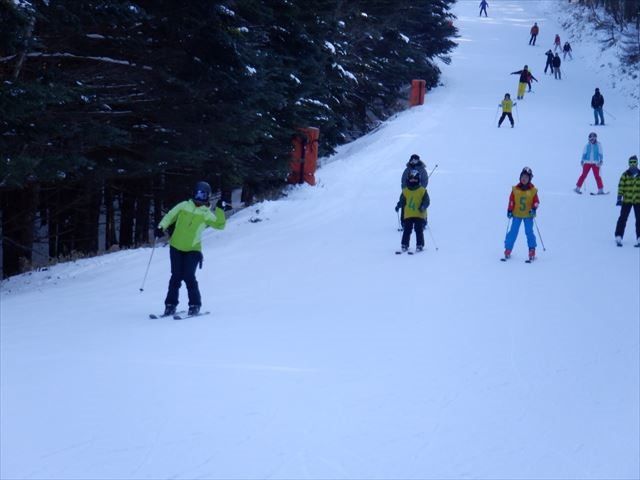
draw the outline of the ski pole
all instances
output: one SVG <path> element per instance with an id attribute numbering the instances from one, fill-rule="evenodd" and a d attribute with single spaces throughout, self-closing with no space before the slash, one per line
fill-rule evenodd
<path id="1" fill-rule="evenodd" d="M 616 120 L 616 117 L 611 114 L 611 113 L 606 110 L 603 109 L 604 112 L 615 120 Z"/>
<path id="2" fill-rule="evenodd" d="M 516 117 L 519 124 L 519 112 L 517 104 L 515 106 L 516 113 Z"/>
<path id="3" fill-rule="evenodd" d="M 536 228 L 536 230 L 540 239 L 541 244 L 543 248 L 543 251 L 547 251 L 546 250 L 541 234 L 536 220 L 534 216 L 534 224 Z"/>
<path id="4" fill-rule="evenodd" d="M 505 235 L 507 235 L 508 234 L 511 221 L 512 220 L 511 217 L 508 217 L 506 230 Z"/>
<path id="5" fill-rule="evenodd" d="M 403 228 L 400 216 L 400 211 L 397 211 L 398 219 L 398 225 L 399 223 L 398 231 L 403 231 Z"/>
<path id="6" fill-rule="evenodd" d="M 154 235 L 154 239 L 152 248 L 148 264 L 146 268 L 145 274 L 140 289 L 141 292 L 144 291 L 144 287 L 149 270 L 156 245 L 156 238 Z"/>
<path id="7" fill-rule="evenodd" d="M 438 251 L 438 247 L 432 232 L 432 230 L 429 224 L 427 225 L 427 229 L 433 242 L 434 246 L 436 251 Z"/>
<path id="8" fill-rule="evenodd" d="M 438 164 L 436 164 L 433 169 L 432 169 L 430 173 L 427 174 L 428 178 L 432 178 L 431 177 L 436 169 L 438 168 Z"/>
<path id="9" fill-rule="evenodd" d="M 493 123 L 495 124 L 495 122 L 497 118 L 500 108 L 500 106 L 498 106 L 495 114 Z"/>

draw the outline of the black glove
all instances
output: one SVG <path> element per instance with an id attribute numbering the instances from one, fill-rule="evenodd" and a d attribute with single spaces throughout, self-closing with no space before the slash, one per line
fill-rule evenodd
<path id="1" fill-rule="evenodd" d="M 398 212 L 400 209 L 401 208 L 399 204 L 398 203 L 395 207 L 395 211 Z"/>
<path id="2" fill-rule="evenodd" d="M 216 208 L 220 208 L 224 210 L 226 206 L 226 203 L 221 199 L 219 199 L 216 204 Z"/>
<path id="3" fill-rule="evenodd" d="M 621 206 L 622 204 L 622 195 L 618 195 L 617 198 L 616 206 Z"/>
<path id="4" fill-rule="evenodd" d="M 155 229 L 155 237 L 158 238 L 162 237 L 164 235 L 164 231 L 161 226 L 157 226 Z"/>

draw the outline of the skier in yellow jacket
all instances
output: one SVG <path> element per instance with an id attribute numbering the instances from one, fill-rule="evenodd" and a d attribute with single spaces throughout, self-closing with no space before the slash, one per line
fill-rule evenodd
<path id="1" fill-rule="evenodd" d="M 499 106 L 502 108 L 502 114 L 499 120 L 498 124 L 498 128 L 500 127 L 506 117 L 508 117 L 512 128 L 514 127 L 514 121 L 512 113 L 512 107 L 516 105 L 511 99 L 509 93 L 506 93 L 502 101 Z"/>
<path id="2" fill-rule="evenodd" d="M 208 227 L 219 229 L 225 228 L 226 219 L 221 200 L 216 205 L 215 212 L 211 212 L 209 200 L 211 193 L 211 186 L 205 182 L 197 182 L 194 191 L 193 198 L 177 204 L 163 217 L 155 231 L 156 238 L 160 238 L 170 226 L 175 225 L 170 238 L 170 251 L 171 275 L 165 302 L 165 310 L 163 316 L 174 315 L 179 301 L 179 289 L 184 280 L 188 294 L 188 315 L 197 315 L 201 307 L 201 297 L 195 273 L 198 265 L 202 266 L 201 237 L 203 231 Z"/>
<path id="3" fill-rule="evenodd" d="M 403 208 L 403 216 L 402 220 L 403 232 L 401 242 L 401 252 L 408 252 L 412 229 L 416 231 L 416 251 L 419 252 L 423 250 L 424 246 L 424 230 L 426 226 L 427 211 L 430 201 L 428 193 L 425 187 L 421 185 L 421 176 L 419 170 L 415 169 L 409 173 L 406 187 L 402 189 L 402 192 L 395 208 L 396 212 Z"/>

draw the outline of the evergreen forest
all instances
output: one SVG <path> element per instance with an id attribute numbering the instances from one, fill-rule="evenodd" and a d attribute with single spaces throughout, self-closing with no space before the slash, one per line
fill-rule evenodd
<path id="1" fill-rule="evenodd" d="M 216 195 L 228 201 L 233 190 L 242 189 L 242 200 L 247 204 L 281 190 L 287 176 L 293 140 L 303 126 L 320 129 L 319 154 L 331 154 L 337 146 L 365 134 L 394 113 L 407 107 L 408 86 L 413 78 L 425 79 L 428 89 L 438 84 L 438 62 L 448 62 L 457 32 L 449 9 L 454 0 L 318 0 L 309 3 L 294 0 L 152 1 L 0 0 L 0 112 L 0 198 L 2 210 L 3 277 L 16 274 L 38 264 L 147 243 L 160 217 L 176 202 L 187 198 L 196 179 L 210 182 Z"/>

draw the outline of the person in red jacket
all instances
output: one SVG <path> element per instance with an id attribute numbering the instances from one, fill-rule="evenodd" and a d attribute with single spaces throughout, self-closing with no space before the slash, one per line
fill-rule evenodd
<path id="1" fill-rule="evenodd" d="M 506 235 L 504 243 L 505 248 L 504 255 L 504 260 L 509 259 L 518 234 L 521 222 L 523 222 L 529 250 L 528 257 L 529 261 L 535 260 L 536 238 L 533 229 L 536 212 L 539 205 L 538 190 L 531 182 L 533 176 L 531 168 L 525 166 L 521 171 L 519 183 L 513 187 L 509 198 L 507 215 L 511 222 L 511 226 Z"/>
<path id="2" fill-rule="evenodd" d="M 531 26 L 530 32 L 531 36 L 529 41 L 529 45 L 533 45 L 535 46 L 537 36 L 539 32 L 539 28 L 537 24 L 537 22 L 536 21 L 532 27 Z"/>

